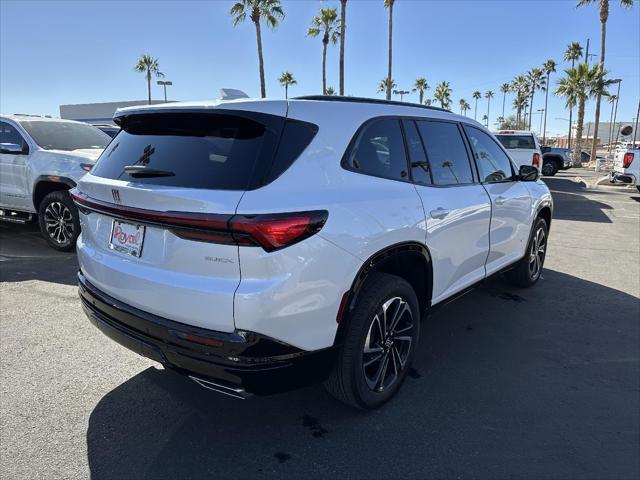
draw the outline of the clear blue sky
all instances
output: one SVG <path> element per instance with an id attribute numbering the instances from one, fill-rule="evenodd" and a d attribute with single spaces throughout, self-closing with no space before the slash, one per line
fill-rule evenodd
<path id="1" fill-rule="evenodd" d="M 59 104 L 145 99 L 147 91 L 144 76 L 132 70 L 138 56 L 145 52 L 159 58 L 162 72 L 175 83 L 169 90 L 170 100 L 213 99 L 221 87 L 240 88 L 252 96 L 259 96 L 255 30 L 250 22 L 233 29 L 228 12 L 233 1 L 39 1 L 0 0 L 0 111 L 59 115 Z M 491 113 L 492 122 L 501 111 L 500 84 L 552 57 L 564 67 L 562 56 L 568 42 L 591 40 L 591 52 L 599 53 L 600 24 L 596 5 L 575 9 L 576 0 L 519 1 L 420 1 L 398 0 L 394 9 L 394 77 L 400 88 L 409 89 L 417 77 L 425 76 L 433 87 L 442 79 L 451 82 L 454 111 L 461 97 L 472 103 L 473 90 L 495 90 Z M 285 94 L 276 79 L 284 69 L 293 72 L 299 83 L 289 91 L 293 96 L 321 92 L 321 41 L 304 36 L 311 19 L 321 6 L 340 6 L 338 1 L 284 1 L 286 19 L 274 32 L 264 27 L 263 34 L 268 97 L 282 98 Z M 346 48 L 346 93 L 358 96 L 376 96 L 377 83 L 386 75 L 387 47 L 387 15 L 382 0 L 352 0 L 348 2 Z M 635 117 L 640 91 L 640 4 L 629 11 L 619 8 L 617 0 L 612 0 L 607 41 L 607 66 L 612 76 L 623 78 L 619 117 L 629 121 Z M 560 99 L 550 97 L 548 125 L 551 134 L 564 133 L 566 122 L 554 119 L 567 117 Z M 334 46 L 328 53 L 328 83 L 338 89 L 338 47 Z M 162 89 L 154 84 L 152 94 L 155 99 L 161 99 Z M 534 99 L 534 109 L 543 107 L 543 94 Z M 610 106 L 605 102 L 603 118 L 609 119 Z M 592 118 L 593 104 L 589 103 L 586 119 Z M 483 98 L 478 116 L 487 108 Z"/>

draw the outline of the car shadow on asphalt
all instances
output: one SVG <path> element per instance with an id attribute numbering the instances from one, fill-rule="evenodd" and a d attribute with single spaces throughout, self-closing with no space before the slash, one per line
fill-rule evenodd
<path id="1" fill-rule="evenodd" d="M 88 460 L 92 479 L 111 479 L 304 477 L 397 478 L 454 477 L 505 478 L 513 476 L 568 478 L 638 478 L 637 427 L 639 423 L 640 360 L 638 355 L 640 304 L 635 296 L 555 271 L 545 270 L 539 285 L 527 290 L 513 289 L 499 279 L 490 281 L 424 320 L 417 357 L 400 393 L 388 404 L 376 412 L 359 412 L 336 402 L 319 385 L 274 396 L 237 400 L 207 391 L 177 374 L 150 367 L 107 393 L 91 412 L 87 433 Z"/>
<path id="2" fill-rule="evenodd" d="M 544 180 L 551 192 L 554 202 L 553 219 L 607 223 L 612 223 L 612 219 L 604 211 L 613 209 L 610 205 L 594 200 L 583 195 L 586 191 L 585 187 L 570 179 L 564 178 L 545 177 Z M 589 195 L 597 195 L 602 192 L 596 190 L 589 190 Z"/>
<path id="3" fill-rule="evenodd" d="M 1 222 L 0 227 L 0 282 L 18 282 L 32 280 L 38 280 L 69 285 L 77 284 L 77 276 L 78 267 L 76 252 L 59 252 L 49 247 L 40 232 L 36 221 L 25 224 L 13 224 Z"/>

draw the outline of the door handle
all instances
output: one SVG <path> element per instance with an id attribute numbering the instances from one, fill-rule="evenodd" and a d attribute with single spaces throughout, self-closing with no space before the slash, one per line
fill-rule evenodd
<path id="1" fill-rule="evenodd" d="M 506 203 L 507 202 L 507 198 L 500 196 L 499 196 L 495 198 L 495 204 L 498 205 L 502 205 Z"/>
<path id="2" fill-rule="evenodd" d="M 446 217 L 450 212 L 450 210 L 440 207 L 438 208 L 430 211 L 430 216 L 434 219 L 442 219 Z"/>

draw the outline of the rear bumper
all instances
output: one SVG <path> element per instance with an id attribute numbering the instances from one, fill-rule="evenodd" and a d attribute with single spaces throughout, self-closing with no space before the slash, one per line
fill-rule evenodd
<path id="1" fill-rule="evenodd" d="M 611 183 L 637 184 L 637 180 L 634 175 L 630 174 L 626 174 L 619 172 L 615 171 L 611 171 L 609 175 L 609 179 Z"/>
<path id="2" fill-rule="evenodd" d="M 309 352 L 255 333 L 237 330 L 232 333 L 223 333 L 182 324 L 138 310 L 111 297 L 90 284 L 80 271 L 79 276 L 79 293 L 83 308 L 90 321 L 107 336 L 136 353 L 156 361 L 195 380 L 202 386 L 236 397 L 245 398 L 253 394 L 262 395 L 276 393 L 319 382 L 327 378 L 335 361 L 336 347 Z"/>

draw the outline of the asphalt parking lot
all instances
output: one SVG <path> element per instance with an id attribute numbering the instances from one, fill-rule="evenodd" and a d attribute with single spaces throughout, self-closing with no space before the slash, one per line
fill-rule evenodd
<path id="1" fill-rule="evenodd" d="M 29 478 L 301 478 L 420 478 L 635 479 L 640 477 L 640 195 L 634 190 L 589 190 L 573 180 L 573 171 L 547 179 L 556 203 L 544 275 L 537 287 L 516 291 L 498 279 L 489 282 L 425 320 L 417 361 L 399 396 L 381 410 L 368 413 L 354 411 L 334 401 L 318 386 L 280 395 L 238 401 L 206 391 L 110 341 L 88 323 L 81 311 L 75 287 L 76 260 L 73 254 L 60 254 L 48 249 L 34 226 L 0 226 L 0 478 Z"/>

